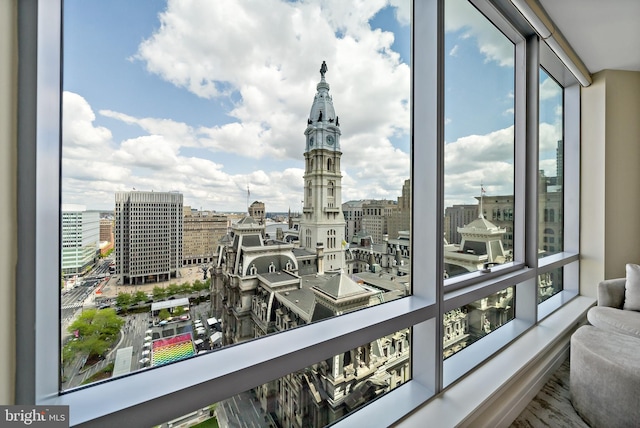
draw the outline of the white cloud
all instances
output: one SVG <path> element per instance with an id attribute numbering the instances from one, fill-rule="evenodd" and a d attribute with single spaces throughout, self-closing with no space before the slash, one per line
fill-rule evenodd
<path id="1" fill-rule="evenodd" d="M 267 0 L 252 3 L 237 1 L 169 1 L 160 19 L 158 30 L 141 43 L 134 58 L 150 72 L 180 88 L 206 99 L 220 98 L 235 103 L 229 115 L 235 121 L 225 124 L 196 128 L 167 119 L 134 116 L 109 110 L 100 110 L 101 115 L 140 127 L 148 134 L 122 141 L 112 155 L 118 164 L 129 167 L 140 180 L 137 187 L 158 186 L 169 176 L 167 184 L 177 188 L 189 168 L 192 179 L 185 187 L 196 187 L 207 179 L 200 166 L 195 168 L 195 160 L 181 154 L 185 147 L 204 149 L 215 159 L 255 159 L 262 170 L 230 175 L 228 165 L 213 161 L 210 169 L 217 172 L 216 182 L 206 184 L 216 187 L 215 204 L 243 206 L 246 202 L 236 195 L 246 193 L 246 184 L 251 183 L 252 193 L 272 206 L 267 209 L 282 209 L 302 196 L 302 169 L 290 168 L 280 171 L 274 168 L 273 160 L 302 163 L 306 122 L 316 90 L 321 60 L 326 60 L 329 68 L 327 76 L 342 129 L 343 169 L 355 178 L 351 191 L 345 188 L 345 194 L 371 192 L 367 197 L 398 197 L 403 179 L 409 178 L 409 155 L 391 145 L 390 139 L 405 135 L 408 139 L 410 69 L 391 48 L 395 38 L 392 33 L 370 28 L 368 21 L 380 10 L 391 5 L 402 25 L 408 23 L 410 11 L 409 2 L 400 0 L 353 1 L 333 0 L 290 2 Z M 193 194 L 204 195 L 193 188 Z"/>
<path id="2" fill-rule="evenodd" d="M 389 2 L 392 6 L 396 8 L 395 14 L 396 18 L 400 24 L 405 25 L 409 25 L 411 21 L 411 3 L 406 0 L 390 0 Z"/>
<path id="3" fill-rule="evenodd" d="M 110 132 L 106 127 L 94 126 L 95 114 L 85 99 L 75 93 L 63 92 L 63 203 L 76 203 L 85 205 L 92 209 L 113 210 L 114 196 L 115 191 L 128 191 L 133 189 L 162 191 L 179 190 L 185 195 L 185 204 L 217 210 L 243 210 L 246 203 L 246 186 L 250 183 L 252 198 L 263 200 L 271 210 L 299 210 L 303 185 L 302 178 L 304 171 L 299 168 L 286 168 L 281 171 L 248 170 L 241 174 L 231 174 L 225 171 L 224 165 L 205 158 L 182 155 L 180 150 L 188 146 L 207 146 L 200 141 L 205 137 L 183 123 L 147 118 L 141 119 L 109 111 L 101 111 L 103 115 L 133 125 L 139 126 L 150 134 L 115 143 Z M 181 146 L 179 140 L 181 136 L 190 141 L 189 145 Z"/>
<path id="4" fill-rule="evenodd" d="M 514 152 L 514 142 L 513 125 L 507 128 L 492 132 L 486 135 L 474 135 L 463 137 L 445 145 L 445 206 L 450 206 L 454 204 L 475 204 L 474 196 L 479 196 L 481 183 L 486 190 L 488 195 L 508 195 L 513 193 L 514 170 L 513 166 Z"/>
<path id="5" fill-rule="evenodd" d="M 450 51 L 449 54 L 449 56 L 457 56 L 458 51 L 459 49 L 459 45 L 456 44 Z"/>
<path id="6" fill-rule="evenodd" d="M 342 131 L 343 200 L 369 198 L 397 199 L 404 181 L 410 176 L 410 154 L 392 145 L 396 138 L 408 138 L 410 69 L 391 48 L 395 38 L 392 33 L 371 29 L 367 21 L 383 8 L 392 5 L 401 24 L 409 23 L 410 2 L 399 0 L 311 0 L 296 2 L 265 0 L 258 2 L 169 0 L 156 31 L 141 42 L 133 62 L 175 86 L 205 99 L 219 99 L 234 106 L 228 113 L 232 123 L 201 126 L 170 119 L 113 110 L 107 107 L 99 111 L 99 119 L 109 118 L 137 128 L 143 132 L 116 142 L 110 130 L 95 124 L 96 118 L 90 105 L 77 94 L 65 93 L 65 157 L 63 165 L 65 202 L 83 204 L 92 208 L 113 209 L 113 192 L 120 190 L 178 190 L 185 194 L 185 204 L 216 210 L 245 210 L 247 184 L 251 189 L 251 200 L 262 200 L 270 211 L 299 210 L 302 197 L 304 130 L 318 80 L 321 60 L 326 60 L 329 68 L 327 75 Z M 475 183 L 485 178 L 488 189 L 501 168 L 484 167 L 470 172 L 455 172 L 456 187 L 475 195 Z M 449 146 L 469 144 L 461 139 Z M 455 156 L 464 156 L 464 150 L 457 150 Z M 468 28 L 468 33 L 483 38 Z"/>
<path id="7" fill-rule="evenodd" d="M 464 31 L 461 35 L 462 38 L 475 38 L 480 51 L 485 57 L 487 61 L 494 61 L 501 66 L 513 67 L 514 61 L 514 45 L 478 11 L 466 0 L 449 0 L 445 2 L 445 31 L 450 32 Z"/>
<path id="8" fill-rule="evenodd" d="M 90 149 L 101 148 L 110 143 L 112 137 L 111 132 L 106 128 L 93 125 L 96 118 L 94 113 L 89 104 L 84 98 L 77 94 L 69 92 L 63 92 L 63 123 L 62 127 L 64 147 L 65 149 L 73 149 L 86 148 Z"/>
<path id="9" fill-rule="evenodd" d="M 551 78 L 547 77 L 540 86 L 540 100 L 542 101 L 554 98 L 560 96 L 562 92 L 562 88 Z"/>
<path id="10" fill-rule="evenodd" d="M 541 123 L 539 127 L 539 150 L 541 158 L 555 158 L 556 154 L 556 150 L 558 146 L 558 142 L 562 139 L 562 131 L 561 126 L 545 123 Z"/>
<path id="11" fill-rule="evenodd" d="M 345 138 L 372 131 L 388 136 L 398 131 L 409 132 L 409 68 L 391 48 L 394 38 L 393 33 L 370 29 L 368 22 L 379 10 L 387 6 L 387 0 L 359 1 L 328 0 L 289 3 L 276 0 L 266 0 L 255 3 L 239 2 L 169 1 L 167 9 L 160 17 L 161 25 L 158 31 L 141 43 L 136 58 L 144 63 L 148 71 L 203 98 L 226 97 L 232 92 L 241 98 L 229 114 L 237 122 L 202 131 L 208 137 L 200 143 L 214 150 L 225 150 L 257 158 L 272 157 L 299 160 L 305 124 L 319 77 L 318 71 L 322 60 L 326 60 L 329 68 L 327 80 L 332 86 L 332 91 Z M 406 8 L 395 9 L 400 16 L 404 16 Z"/>

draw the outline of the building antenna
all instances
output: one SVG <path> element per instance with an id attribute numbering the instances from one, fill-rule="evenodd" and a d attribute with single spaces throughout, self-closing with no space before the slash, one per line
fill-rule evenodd
<path id="1" fill-rule="evenodd" d="M 249 184 L 247 184 L 247 210 L 248 214 L 250 214 L 249 210 L 249 206 L 250 192 Z"/>
<path id="2" fill-rule="evenodd" d="M 481 184 L 481 192 L 480 203 L 479 218 L 485 219 L 484 218 L 483 207 L 483 197 L 486 192 L 483 186 L 482 181 Z"/>

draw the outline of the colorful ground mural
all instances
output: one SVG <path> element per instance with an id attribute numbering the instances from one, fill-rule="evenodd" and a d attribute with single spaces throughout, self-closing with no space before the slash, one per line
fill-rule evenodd
<path id="1" fill-rule="evenodd" d="M 184 359 L 195 355 L 195 350 L 192 342 L 190 333 L 184 333 L 170 338 L 155 340 L 152 347 L 152 366 L 162 365 Z"/>

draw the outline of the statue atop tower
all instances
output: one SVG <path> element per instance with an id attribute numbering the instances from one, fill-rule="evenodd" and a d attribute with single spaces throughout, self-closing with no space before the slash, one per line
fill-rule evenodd
<path id="1" fill-rule="evenodd" d="M 325 74 L 328 70 L 327 66 L 325 61 L 323 61 L 320 70 L 321 78 L 324 79 L 325 75 Z"/>

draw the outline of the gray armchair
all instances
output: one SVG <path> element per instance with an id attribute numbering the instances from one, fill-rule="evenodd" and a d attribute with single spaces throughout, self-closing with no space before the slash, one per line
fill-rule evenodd
<path id="1" fill-rule="evenodd" d="M 586 315 L 591 325 L 581 326 L 571 337 L 570 368 L 570 387 L 572 404 L 580 416 L 592 427 L 623 428 L 637 426 L 640 419 L 640 407 L 637 402 L 640 392 L 640 311 L 625 310 L 626 278 L 603 280 L 597 287 L 598 306 L 592 307 Z"/>
<path id="2" fill-rule="evenodd" d="M 640 338 L 640 312 L 623 309 L 625 297 L 625 290 L 626 278 L 618 278 L 603 281 L 599 283 L 597 288 L 598 306 L 591 308 L 587 315 L 589 323 L 605 331 L 611 331 Z"/>

